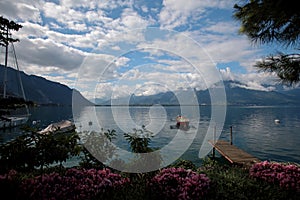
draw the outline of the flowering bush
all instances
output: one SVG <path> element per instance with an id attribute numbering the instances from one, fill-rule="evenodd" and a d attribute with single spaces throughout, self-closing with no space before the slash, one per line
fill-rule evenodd
<path id="1" fill-rule="evenodd" d="M 27 179 L 22 183 L 22 187 L 25 196 L 31 199 L 69 199 L 67 200 L 76 199 L 85 199 L 102 198 L 106 198 L 113 191 L 121 187 L 130 181 L 126 178 L 123 178 L 118 174 L 111 173 L 108 169 L 101 170 L 89 169 L 90 170 L 83 169 L 81 170 L 73 168 L 66 171 L 66 173 L 62 176 L 57 173 L 53 173 L 40 176 L 31 179 Z"/>
<path id="2" fill-rule="evenodd" d="M 13 170 L 10 170 L 7 174 L 1 175 L 0 176 L 0 181 L 6 181 L 4 180 L 12 181 L 15 176 L 16 176 L 17 172 L 18 171 L 16 171 L 12 169 Z"/>
<path id="3" fill-rule="evenodd" d="M 266 181 L 270 183 L 279 184 L 280 187 L 284 189 L 300 191 L 300 167 L 295 165 L 289 164 L 280 164 L 280 163 L 264 161 L 264 162 L 257 163 L 253 165 L 250 169 L 250 176 L 259 179 Z"/>
<path id="4" fill-rule="evenodd" d="M 149 184 L 151 194 L 159 199 L 197 199 L 205 195 L 209 188 L 210 179 L 204 174 L 199 174 L 191 170 L 187 170 L 182 168 L 165 168 L 158 174 L 152 178 Z"/>
<path id="5" fill-rule="evenodd" d="M 1 175 L 0 176 L 0 183 L 1 193 L 2 199 L 6 197 L 9 197 L 9 199 L 18 199 L 17 195 L 18 195 L 19 177 L 16 170 L 11 169 L 13 170 L 8 171 L 8 173 Z"/>

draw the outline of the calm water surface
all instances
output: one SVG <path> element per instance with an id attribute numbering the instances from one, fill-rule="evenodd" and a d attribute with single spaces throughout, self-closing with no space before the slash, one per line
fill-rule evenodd
<path id="1" fill-rule="evenodd" d="M 230 126 L 232 126 L 233 134 L 233 143 L 237 146 L 262 160 L 268 160 L 300 163 L 300 107 L 246 107 L 228 106 L 224 126 L 221 133 L 220 139 L 229 140 Z M 144 125 L 155 133 L 150 146 L 160 148 L 170 143 L 177 133 L 177 130 L 170 129 L 170 126 L 175 124 L 174 118 L 181 113 L 190 118 L 193 130 L 196 131 L 196 136 L 192 143 L 182 157 L 190 160 L 197 164 L 201 164 L 201 160 L 198 156 L 200 147 L 202 143 L 210 122 L 211 114 L 211 107 L 207 106 L 194 107 L 190 106 L 184 109 L 184 114 L 181 107 L 175 106 L 164 107 L 158 106 L 158 108 L 137 106 L 138 107 L 120 107 L 116 108 L 112 111 L 112 107 L 91 107 L 83 109 L 75 117 L 77 124 L 81 123 L 86 123 L 90 117 L 93 122 L 96 115 L 98 126 L 103 128 L 117 131 L 117 137 L 114 142 L 118 147 L 129 150 L 129 147 L 123 136 L 124 132 L 133 132 L 133 128 L 138 128 Z M 39 121 L 38 126 L 42 128 L 51 123 L 65 119 L 74 120 L 71 107 L 52 107 L 37 107 L 30 110 L 32 115 L 28 122 L 30 126 L 33 121 Z M 0 141 L 5 142 L 10 140 L 23 133 L 19 128 L 8 130 L 0 130 Z M 181 132 L 183 139 L 191 137 L 191 133 L 187 132 Z M 280 119 L 281 123 L 277 125 L 273 120 Z M 83 124 L 77 130 L 83 129 L 87 124 Z M 95 115 L 91 114 L 91 109 L 95 111 Z"/>

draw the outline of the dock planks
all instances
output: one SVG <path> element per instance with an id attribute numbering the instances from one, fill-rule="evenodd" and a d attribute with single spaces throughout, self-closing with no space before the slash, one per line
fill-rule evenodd
<path id="1" fill-rule="evenodd" d="M 214 148 L 231 163 L 243 166 L 248 167 L 257 162 L 261 162 L 260 161 L 259 159 L 244 151 L 226 141 L 220 140 L 216 142 L 212 141 L 208 141 L 213 147 Z"/>

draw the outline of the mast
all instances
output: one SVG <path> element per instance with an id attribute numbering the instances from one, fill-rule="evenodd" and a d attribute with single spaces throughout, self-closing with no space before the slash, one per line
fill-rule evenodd
<path id="1" fill-rule="evenodd" d="M 4 72 L 3 87 L 4 87 L 3 92 L 3 98 L 6 98 L 6 90 L 7 74 L 7 68 L 8 52 L 8 44 L 9 46 L 8 37 L 8 27 L 7 25 L 6 33 L 6 37 L 7 41 L 6 39 L 5 52 L 5 63 Z"/>
<path id="2" fill-rule="evenodd" d="M 13 42 L 12 44 L 12 48 L 15 61 L 15 62 L 17 69 L 18 77 L 21 89 L 22 94 L 24 101 L 26 101 L 26 98 L 23 85 L 21 78 L 20 72 L 18 64 L 18 62 L 15 49 Z M 26 111 L 27 111 L 27 115 L 29 114 L 29 110 L 27 105 L 25 102 Z"/>

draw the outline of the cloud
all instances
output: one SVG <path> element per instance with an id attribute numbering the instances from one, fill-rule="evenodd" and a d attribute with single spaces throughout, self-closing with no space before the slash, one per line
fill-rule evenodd
<path id="1" fill-rule="evenodd" d="M 9 19 L 10 20 L 18 20 L 25 21 L 29 20 L 35 22 L 42 22 L 40 14 L 39 9 L 40 6 L 39 1 L 35 1 L 29 2 L 25 0 L 12 1 L 10 0 L 1 0 L 0 3 L 0 12 L 4 17 Z"/>
<path id="2" fill-rule="evenodd" d="M 160 22 L 161 26 L 165 28 L 172 29 L 179 26 L 194 23 L 196 22 L 190 20 L 196 19 L 198 20 L 206 15 L 206 9 L 209 8 L 223 8 L 221 9 L 228 8 L 232 8 L 232 4 L 233 5 L 231 1 L 227 1 L 211 0 L 213 1 L 206 0 L 196 1 L 176 0 L 164 0 L 163 3 L 163 8 L 160 14 Z"/>
<path id="3" fill-rule="evenodd" d="M 17 47 L 22 49 L 26 49 L 26 51 L 18 51 L 18 57 L 21 59 L 25 66 L 36 65 L 40 66 L 41 68 L 46 67 L 56 67 L 68 71 L 78 68 L 84 56 L 80 51 L 71 48 L 63 45 L 52 40 L 48 39 L 42 40 L 44 39 L 25 39 L 21 40 Z"/>
<path id="4" fill-rule="evenodd" d="M 230 70 L 230 66 L 225 69 L 221 69 L 220 72 L 224 81 L 232 81 L 234 82 L 230 85 L 233 87 L 237 87 L 254 90 L 267 91 L 272 91 L 276 89 L 277 88 L 273 85 L 276 85 L 276 79 L 274 75 L 267 74 L 263 73 L 252 73 L 240 74 L 234 73 Z"/>
<path id="5" fill-rule="evenodd" d="M 208 31 L 214 33 L 221 34 L 232 35 L 236 35 L 233 33 L 236 33 L 239 27 L 232 22 L 223 21 L 221 22 L 212 23 L 203 29 L 205 30 L 203 31 Z"/>
<path id="6" fill-rule="evenodd" d="M 0 11 L 4 16 L 21 23 L 24 27 L 19 31 L 12 34 L 21 40 L 15 44 L 21 69 L 28 73 L 39 75 L 51 80 L 64 83 L 79 90 L 88 97 L 122 96 L 132 92 L 139 94 L 152 94 L 163 91 L 190 88 L 205 89 L 220 79 L 220 72 L 224 80 L 236 80 L 241 82 L 249 88 L 266 89 L 263 85 L 267 83 L 273 83 L 274 76 L 255 72 L 252 66 L 256 59 L 260 58 L 263 49 L 252 47 L 246 37 L 237 34 L 239 26 L 232 19 L 232 7 L 235 1 L 221 0 L 206 0 L 196 1 L 174 0 L 152 1 L 118 0 L 105 1 L 87 0 L 62 0 L 58 1 L 40 0 L 18 0 L 14 1 L 2 0 L 0 4 Z M 230 66 L 232 62 L 237 63 L 244 73 L 237 72 L 236 67 Z M 229 68 L 218 70 L 215 66 L 228 64 Z"/>

